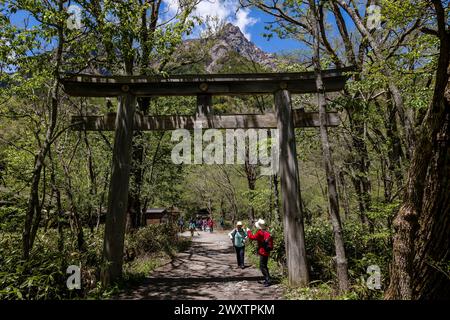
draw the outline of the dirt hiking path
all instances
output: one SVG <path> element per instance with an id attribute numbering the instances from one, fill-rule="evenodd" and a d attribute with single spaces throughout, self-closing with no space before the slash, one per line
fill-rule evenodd
<path id="1" fill-rule="evenodd" d="M 167 300 L 176 299 L 189 300 L 193 299 L 198 300 L 224 299 L 229 300 L 261 300 L 282 299 L 282 289 L 276 283 L 265 289 L 260 282 L 263 278 L 257 266 L 250 265 L 247 260 L 245 270 L 237 267 L 235 252 L 226 232 L 221 231 L 210 233 L 201 231 L 195 234 L 191 247 L 184 252 L 178 253 L 172 261 L 156 269 L 141 285 L 119 295 L 117 299 L 156 299 Z M 191 236 L 188 232 L 182 236 Z"/>

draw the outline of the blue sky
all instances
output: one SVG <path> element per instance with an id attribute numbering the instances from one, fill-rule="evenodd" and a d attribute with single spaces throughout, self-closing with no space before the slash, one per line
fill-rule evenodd
<path id="1" fill-rule="evenodd" d="M 290 39 L 280 39 L 276 34 L 269 40 L 262 35 L 269 33 L 265 28 L 269 22 L 273 21 L 273 18 L 267 15 L 256 10 L 250 10 L 250 17 L 253 17 L 258 20 L 252 25 L 247 27 L 246 33 L 251 35 L 250 40 L 256 44 L 261 49 L 266 52 L 272 53 L 276 53 L 295 50 L 300 48 L 300 44 L 298 41 Z"/>
<path id="2" fill-rule="evenodd" d="M 193 14 L 205 20 L 209 17 L 215 17 L 221 21 L 230 22 L 238 26 L 245 35 L 260 48 L 266 52 L 273 53 L 288 52 L 297 50 L 302 48 L 302 44 L 296 40 L 288 39 L 280 39 L 275 33 L 269 41 L 262 35 L 268 32 L 265 28 L 268 22 L 275 20 L 271 16 L 256 9 L 247 8 L 238 10 L 239 6 L 239 0 L 201 0 Z M 163 11 L 163 19 L 168 19 L 174 16 L 179 8 L 178 4 L 180 0 L 163 0 L 162 13 Z M 13 18 L 13 22 L 21 26 L 23 20 L 27 17 L 23 12 L 18 12 Z M 31 25 L 37 22 L 30 20 Z M 198 27 L 197 34 L 202 30 Z M 345 13 L 343 18 L 347 18 Z"/>
<path id="3" fill-rule="evenodd" d="M 262 35 L 268 31 L 264 29 L 268 22 L 273 21 L 274 18 L 260 10 L 247 8 L 244 9 L 240 8 L 239 0 L 201 0 L 193 14 L 205 20 L 209 17 L 216 17 L 221 21 L 230 22 L 238 26 L 248 39 L 254 42 L 258 47 L 267 52 L 274 53 L 278 52 L 291 51 L 299 48 L 300 42 L 289 39 L 281 39 L 275 35 L 269 41 Z M 168 9 L 168 15 L 174 15 L 179 7 L 179 0 L 164 0 L 164 9 Z"/>

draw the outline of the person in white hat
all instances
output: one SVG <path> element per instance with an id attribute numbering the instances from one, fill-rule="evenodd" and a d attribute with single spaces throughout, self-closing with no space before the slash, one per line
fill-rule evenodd
<path id="1" fill-rule="evenodd" d="M 258 250 L 257 252 L 260 257 L 260 269 L 264 277 L 264 286 L 266 287 L 270 286 L 270 276 L 268 268 L 268 262 L 270 251 L 273 247 L 273 244 L 271 234 L 265 229 L 267 229 L 265 221 L 263 219 L 259 219 L 255 224 L 255 226 L 258 230 L 254 235 L 247 227 L 247 234 L 249 239 L 258 241 Z"/>
<path id="2" fill-rule="evenodd" d="M 238 267 L 242 269 L 246 268 L 245 267 L 244 263 L 245 251 L 245 242 L 247 238 L 247 234 L 246 233 L 243 229 L 243 224 L 240 220 L 236 224 L 236 228 L 231 231 L 228 235 L 232 241 L 235 249 Z"/>

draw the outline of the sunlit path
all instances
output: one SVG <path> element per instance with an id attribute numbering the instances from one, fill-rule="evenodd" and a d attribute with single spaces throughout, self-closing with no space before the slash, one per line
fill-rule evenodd
<path id="1" fill-rule="evenodd" d="M 235 255 L 230 241 L 225 232 L 216 232 L 212 233 L 199 231 L 195 233 L 192 245 L 189 249 L 177 255 L 175 259 L 155 270 L 143 284 L 118 296 L 119 299 L 247 299 L 251 300 L 258 299 L 280 299 L 282 295 L 280 286 L 275 284 L 265 289 L 259 282 L 262 278 L 257 266 L 250 266 L 247 260 L 245 269 L 239 269 L 236 265 Z M 183 236 L 189 236 L 189 233 L 184 233 Z"/>

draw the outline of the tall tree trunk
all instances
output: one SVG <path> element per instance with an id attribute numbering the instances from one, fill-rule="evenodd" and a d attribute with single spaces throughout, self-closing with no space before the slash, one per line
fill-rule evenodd
<path id="1" fill-rule="evenodd" d="M 65 180 L 65 184 L 64 186 L 66 194 L 70 204 L 70 209 L 71 225 L 73 226 L 73 230 L 77 238 L 77 246 L 80 251 L 85 251 L 85 244 L 83 226 L 81 217 L 74 198 L 74 193 L 72 185 L 72 180 L 70 174 L 69 167 L 70 163 L 68 164 L 63 161 L 62 153 L 58 153 L 60 162 L 62 163 Z M 73 151 L 72 158 L 76 151 L 81 140 L 81 136 L 80 136 Z"/>
<path id="2" fill-rule="evenodd" d="M 280 199 L 278 183 L 278 174 L 274 174 L 273 177 L 273 189 L 274 201 L 275 215 L 276 221 L 281 222 L 280 207 Z"/>
<path id="3" fill-rule="evenodd" d="M 346 107 L 346 111 L 349 117 L 350 129 L 351 130 L 352 150 L 355 154 L 350 157 L 349 165 L 353 184 L 356 192 L 359 209 L 359 215 L 363 225 L 369 224 L 369 220 L 366 213 L 370 210 L 371 204 L 371 183 L 369 176 L 370 159 L 365 138 L 365 114 L 360 114 L 359 110 L 363 109 L 359 103 L 361 99 L 360 95 L 353 96 L 345 89 L 343 90 L 351 102 L 349 106 Z M 347 60 L 351 65 L 355 66 L 361 71 L 363 63 L 361 54 L 357 56 L 349 34 L 346 22 L 336 2 L 332 0 L 331 5 L 331 10 L 335 18 L 339 33 L 343 41 Z M 363 40 L 360 45 L 360 53 L 363 53 L 367 43 Z M 361 76 L 357 72 L 353 77 L 355 81 L 359 81 Z"/>
<path id="4" fill-rule="evenodd" d="M 359 216 L 362 224 L 366 226 L 370 224 L 367 214 L 371 206 L 371 184 L 369 177 L 370 160 L 364 135 L 365 127 L 364 119 L 360 119 L 366 116 L 357 114 L 358 107 L 352 102 L 350 107 L 346 109 L 349 118 L 351 133 L 351 140 L 352 154 L 350 154 L 349 166 L 352 173 L 351 178 L 357 197 L 359 209 Z"/>
<path id="5" fill-rule="evenodd" d="M 55 58 L 54 78 L 51 91 L 51 103 L 49 115 L 50 124 L 47 128 L 44 142 L 41 148 L 35 157 L 35 159 L 31 182 L 30 192 L 26 214 L 24 228 L 22 236 L 23 254 L 23 259 L 28 260 L 32 246 L 33 248 L 32 229 L 33 221 L 35 217 L 40 215 L 42 209 L 39 202 L 39 187 L 41 176 L 41 174 L 46 156 L 51 146 L 52 140 L 56 126 L 58 116 L 59 100 L 59 85 L 58 81 L 59 75 L 59 68 L 62 61 L 62 57 L 64 41 L 63 26 L 58 24 L 57 30 L 58 40 Z M 64 12 L 63 3 L 61 0 L 58 6 L 59 12 Z"/>
<path id="6" fill-rule="evenodd" d="M 342 190 L 343 191 L 339 193 L 342 194 L 343 205 L 345 214 L 345 218 L 349 217 L 350 215 L 350 208 L 349 199 L 347 191 L 346 183 L 343 171 L 339 171 L 339 178 L 340 190 Z"/>
<path id="7" fill-rule="evenodd" d="M 99 205 L 97 213 L 96 229 L 98 229 L 101 222 L 101 218 L 103 213 L 103 205 L 105 201 L 105 197 L 107 193 L 107 190 L 109 183 L 108 184 L 109 178 L 109 172 L 112 171 L 111 166 L 110 166 L 105 174 L 105 178 L 102 191 L 100 198 Z"/>
<path id="8" fill-rule="evenodd" d="M 135 130 L 134 134 L 132 150 L 132 162 L 130 188 L 128 202 L 129 225 L 130 229 L 135 229 L 142 226 L 143 221 L 142 212 L 141 193 L 144 171 L 142 167 L 144 160 L 143 132 Z M 157 26 L 157 22 L 159 15 L 161 0 L 156 0 L 142 6 L 141 21 L 141 27 L 139 39 L 142 49 L 142 53 L 139 66 L 141 75 L 150 75 L 150 54 L 153 48 L 153 39 Z M 151 99 L 148 97 L 138 98 L 137 111 L 143 115 L 148 115 Z M 147 14 L 150 9 L 150 16 Z"/>
<path id="9" fill-rule="evenodd" d="M 395 106 L 389 103 L 388 110 L 388 118 L 385 122 L 386 126 L 386 135 L 389 149 L 388 153 L 389 163 L 388 169 L 391 177 L 392 177 L 391 184 L 395 181 L 397 186 L 397 190 L 401 189 L 403 185 L 402 162 L 403 164 L 403 152 L 399 135 L 395 114 Z"/>
<path id="10" fill-rule="evenodd" d="M 363 37 L 363 40 L 369 43 L 376 60 L 382 67 L 380 71 L 386 77 L 388 84 L 388 88 L 392 98 L 400 117 L 405 130 L 405 137 L 406 135 L 405 143 L 407 150 L 407 154 L 411 158 L 414 148 L 415 134 L 411 117 L 411 114 L 405 111 L 404 101 L 399 88 L 395 82 L 394 77 L 389 65 L 386 63 L 385 58 L 382 53 L 382 49 L 373 36 L 366 27 L 356 10 L 349 5 L 345 0 L 333 0 L 336 2 L 346 11 L 353 21 L 356 27 Z"/>
<path id="11" fill-rule="evenodd" d="M 270 225 L 271 224 L 273 220 L 273 184 L 273 180 L 271 176 L 269 176 L 268 179 L 270 193 L 269 200 L 269 215 L 268 219 Z"/>
<path id="12" fill-rule="evenodd" d="M 87 157 L 89 177 L 89 193 L 91 197 L 89 200 L 87 211 L 88 215 L 88 224 L 92 235 L 94 228 L 94 223 L 95 223 L 93 215 L 93 211 L 94 207 L 93 202 L 97 194 L 97 188 L 96 177 L 93 160 L 93 156 L 91 147 L 89 143 L 87 132 L 88 131 L 84 130 L 83 135 L 84 140 L 87 151 Z"/>
<path id="13" fill-rule="evenodd" d="M 274 172 L 273 175 L 269 176 L 270 183 L 271 189 L 271 197 L 270 201 L 271 217 L 272 215 L 272 210 L 274 210 L 275 216 L 275 221 L 279 222 L 280 224 L 281 220 L 280 209 L 280 204 L 279 185 L 278 172 Z M 268 130 L 268 138 L 272 138 L 271 132 L 272 131 Z M 259 108 L 261 112 L 265 112 L 265 108 L 261 107 Z"/>
<path id="14" fill-rule="evenodd" d="M 141 192 L 143 180 L 143 169 L 142 169 L 144 158 L 143 135 L 143 131 L 136 131 L 133 133 L 132 162 L 131 173 L 130 188 L 128 198 L 128 212 L 129 228 L 133 230 L 141 226 L 141 214 L 142 210 L 141 201 Z M 148 114 L 149 102 L 149 98 L 138 99 L 138 110 L 141 114 L 146 115 Z"/>
<path id="15" fill-rule="evenodd" d="M 408 173 L 403 203 L 394 221 L 394 236 L 390 283 L 385 295 L 386 299 L 448 299 L 450 295 L 450 278 L 443 267 L 448 264 L 450 253 L 450 105 L 449 65 L 450 59 L 450 33 L 446 26 L 446 14 L 440 0 L 431 0 L 436 12 L 440 47 L 434 92 L 432 100 L 420 128 L 417 144 Z"/>
<path id="16" fill-rule="evenodd" d="M 345 253 L 343 235 L 339 211 L 339 204 L 334 169 L 326 125 L 326 103 L 324 89 L 321 72 L 320 57 L 320 27 L 319 14 L 316 8 L 315 0 L 309 0 L 310 6 L 315 23 L 313 28 L 314 32 L 314 50 L 313 61 L 316 80 L 317 94 L 317 100 L 319 109 L 320 127 L 320 133 L 322 148 L 325 170 L 327 178 L 329 209 L 331 221 L 333 228 L 336 256 L 337 274 L 340 292 L 346 292 L 349 288 L 348 270 L 347 261 Z"/>
<path id="17" fill-rule="evenodd" d="M 52 190 L 55 195 L 56 201 L 56 215 L 57 219 L 58 241 L 58 249 L 60 253 L 64 252 L 64 233 L 63 226 L 64 214 L 62 206 L 61 197 L 61 193 L 57 185 L 56 178 L 56 171 L 55 164 L 53 160 L 51 150 L 49 150 L 49 157 L 51 164 L 51 184 Z"/>
<path id="18" fill-rule="evenodd" d="M 252 164 L 249 163 L 249 148 L 246 148 L 246 154 L 244 167 L 245 169 L 248 186 L 248 187 L 250 194 L 250 200 L 252 201 L 253 195 L 254 197 L 254 192 L 256 189 L 256 177 L 257 179 L 256 165 Z M 254 207 L 251 202 L 250 205 L 250 209 L 249 207 L 248 217 L 251 224 L 255 223 L 255 211 Z"/>

